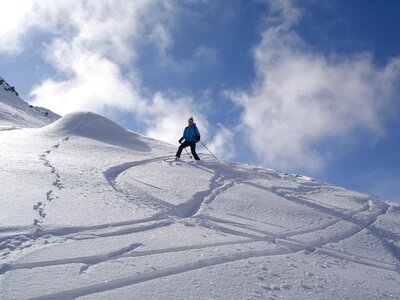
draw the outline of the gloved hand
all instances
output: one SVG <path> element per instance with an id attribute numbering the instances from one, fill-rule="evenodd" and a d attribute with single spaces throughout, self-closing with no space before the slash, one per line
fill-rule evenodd
<path id="1" fill-rule="evenodd" d="M 179 139 L 178 143 L 181 144 L 182 144 L 183 138 Z"/>

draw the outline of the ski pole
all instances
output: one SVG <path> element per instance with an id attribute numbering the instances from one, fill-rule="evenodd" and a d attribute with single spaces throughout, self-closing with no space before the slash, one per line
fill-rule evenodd
<path id="1" fill-rule="evenodd" d="M 204 143 L 200 141 L 200 142 L 211 155 L 217 160 L 218 160 L 216 156 L 210 151 Z"/>
<path id="2" fill-rule="evenodd" d="M 191 159 L 192 157 L 189 153 L 187 149 L 185 148 L 186 153 L 188 154 Z"/>

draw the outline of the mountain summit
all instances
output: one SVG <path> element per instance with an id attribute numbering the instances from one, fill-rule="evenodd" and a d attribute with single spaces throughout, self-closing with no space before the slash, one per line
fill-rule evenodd
<path id="1" fill-rule="evenodd" d="M 17 96 L 19 96 L 14 87 L 10 86 L 0 75 L 0 89 L 2 89 L 9 92 L 14 95 Z"/>
<path id="2" fill-rule="evenodd" d="M 14 87 L 11 86 L 0 76 L 0 130 L 6 130 L 18 128 L 24 128 L 41 127 L 53 122 L 59 118 L 59 116 L 48 109 L 32 106 L 20 98 Z"/>
<path id="3" fill-rule="evenodd" d="M 80 112 L 68 115 L 51 124 L 37 128 L 17 129 L 23 124 L 43 124 L 43 114 L 29 114 L 23 109 L 7 100 L 17 96 L 4 90 L 0 94 L 0 115 L 13 111 L 14 117 L 6 120 L 13 130 L 0 130 L 1 155 L 0 166 L 0 299 L 400 299 L 400 206 L 385 203 L 370 195 L 340 188 L 306 177 L 233 162 L 219 161 L 206 154 L 200 154 L 201 162 L 183 156 L 178 162 L 173 159 L 176 147 L 126 130 L 105 117 L 89 112 Z M 5 91 L 9 97 L 4 102 Z"/>

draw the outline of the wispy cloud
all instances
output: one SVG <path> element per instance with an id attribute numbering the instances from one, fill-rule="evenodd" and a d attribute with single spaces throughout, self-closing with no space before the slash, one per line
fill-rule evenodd
<path id="1" fill-rule="evenodd" d="M 56 4 L 48 2 L 40 2 L 34 19 L 47 19 L 52 21 L 39 22 L 40 28 L 44 31 L 53 34 L 49 44 L 43 50 L 43 54 L 47 62 L 52 65 L 59 74 L 58 78 L 49 78 L 32 90 L 32 95 L 37 104 L 49 107 L 59 113 L 64 114 L 81 109 L 89 109 L 99 112 L 106 106 L 113 106 L 118 109 L 133 109 L 145 105 L 144 100 L 140 95 L 140 79 L 137 75 L 128 79 L 123 73 L 124 68 L 134 75 L 136 70 L 129 66 L 134 65 L 136 56 L 136 47 L 142 36 L 145 16 L 152 3 L 148 1 L 125 2 L 117 1 L 104 1 L 100 3 L 96 1 L 76 1 L 74 5 Z M 57 28 L 56 32 L 52 28 Z"/>
<path id="2" fill-rule="evenodd" d="M 301 19 L 301 12 L 289 1 L 270 1 L 271 10 L 266 29 L 262 34 L 261 42 L 253 51 L 257 79 L 249 91 L 231 91 L 226 94 L 243 108 L 240 127 L 242 134 L 246 135 L 251 146 L 259 161 L 268 166 L 290 170 L 298 170 L 317 171 L 323 168 L 330 153 L 321 149 L 324 142 L 331 138 L 337 143 L 358 139 L 356 133 L 362 131 L 373 137 L 378 137 L 385 133 L 384 122 L 393 101 L 396 83 L 400 77 L 400 58 L 395 58 L 382 68 L 374 65 L 372 56 L 368 53 L 359 53 L 350 58 L 333 54 L 329 56 L 317 53 L 294 31 L 293 27 Z"/>
<path id="3" fill-rule="evenodd" d="M 2 5 L 2 9 L 0 9 L 0 53 L 6 53 L 10 54 L 15 53 L 19 53 L 21 49 L 20 41 L 21 35 L 25 33 L 26 24 L 29 22 L 27 17 L 33 6 L 33 2 L 29 1 L 23 1 L 17 0 L 13 2 L 13 5 Z"/>
<path id="4" fill-rule="evenodd" d="M 234 137 L 235 137 L 235 131 L 227 128 L 221 124 L 217 124 L 218 129 L 210 143 L 206 146 L 216 157 L 221 158 L 228 160 L 233 159 L 237 153 L 236 153 Z"/>
<path id="5" fill-rule="evenodd" d="M 207 132 L 208 122 L 205 118 L 192 109 L 196 106 L 192 97 L 175 95 L 173 99 L 161 93 L 156 93 L 151 101 L 149 102 L 147 107 L 142 111 L 147 128 L 146 134 L 151 137 L 161 139 L 176 144 L 178 140 L 183 134 L 183 128 L 187 125 L 186 121 L 190 116 L 194 116 L 195 122 L 201 123 L 201 132 L 202 134 Z"/>

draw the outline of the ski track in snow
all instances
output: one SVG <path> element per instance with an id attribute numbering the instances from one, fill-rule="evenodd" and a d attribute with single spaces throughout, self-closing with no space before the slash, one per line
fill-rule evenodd
<path id="1" fill-rule="evenodd" d="M 161 208 L 167 214 L 160 214 L 148 219 L 78 228 L 58 228 L 53 231 L 45 230 L 26 235 L 18 235 L 0 239 L 0 246 L 11 238 L 20 238 L 24 236 L 29 240 L 58 236 L 64 239 L 60 242 L 117 236 L 161 228 L 180 222 L 202 227 L 238 237 L 238 240 L 203 244 L 173 247 L 155 250 L 140 250 L 141 244 L 135 243 L 117 250 L 97 255 L 24 263 L 14 263 L 3 265 L 0 269 L 0 275 L 13 270 L 40 268 L 50 266 L 82 263 L 81 273 L 94 265 L 119 258 L 148 256 L 188 251 L 198 249 L 211 249 L 222 246 L 251 244 L 257 242 L 276 245 L 277 249 L 243 251 L 238 253 L 231 253 L 216 257 L 207 258 L 189 263 L 137 275 L 133 275 L 41 296 L 32 299 L 74 298 L 107 291 L 186 272 L 251 258 L 293 254 L 301 251 L 314 252 L 389 271 L 399 272 L 398 266 L 324 247 L 331 243 L 337 243 L 350 238 L 363 230 L 370 232 L 400 261 L 400 250 L 391 242 L 386 240 L 384 233 L 374 227 L 376 220 L 387 212 L 388 206 L 380 203 L 379 209 L 373 211 L 369 203 L 359 210 L 340 212 L 339 210 L 298 195 L 295 193 L 315 192 L 322 187 L 316 183 L 303 183 L 302 190 L 276 187 L 266 187 L 251 182 L 251 175 L 244 176 L 239 169 L 236 177 L 234 172 L 224 174 L 224 170 L 193 163 L 194 168 L 205 168 L 214 172 L 209 190 L 199 192 L 186 202 L 176 206 L 155 198 L 149 198 L 148 205 Z M 330 216 L 332 220 L 322 225 L 311 228 L 288 231 L 278 234 L 271 233 L 248 225 L 202 214 L 202 209 L 216 200 L 219 195 L 239 184 L 244 184 L 271 192 L 286 200 Z M 34 209 L 38 211 L 39 217 L 34 225 L 40 226 L 46 215 L 45 207 L 56 198 L 57 190 L 63 188 L 61 179 L 55 167 L 51 164 L 50 155 L 59 148 L 60 144 L 55 144 L 51 149 L 40 155 L 40 159 L 54 177 L 54 189 L 48 191 L 42 202 L 38 202 Z M 155 158 L 130 162 L 114 166 L 103 172 L 105 177 L 114 190 L 130 199 L 129 194 L 117 185 L 117 178 L 127 170 L 146 164 L 163 161 L 167 155 Z M 296 236 L 324 231 L 340 222 L 344 222 L 349 225 L 340 233 L 328 234 L 322 239 L 303 242 L 296 240 Z M 101 231 L 106 228 L 116 228 L 106 233 Z M 400 239 L 392 234 L 389 238 Z"/>
<path id="2" fill-rule="evenodd" d="M 334 242 L 336 243 L 340 241 L 351 237 L 367 227 L 359 227 L 345 232 L 338 236 L 316 244 L 302 244 L 298 242 L 292 242 L 283 240 L 275 241 L 280 247 L 273 250 L 262 250 L 246 251 L 238 253 L 230 254 L 220 257 L 200 260 L 180 266 L 171 267 L 144 274 L 128 276 L 101 283 L 64 291 L 44 296 L 33 298 L 34 299 L 75 298 L 92 294 L 103 292 L 136 284 L 147 281 L 161 278 L 199 269 L 215 266 L 240 260 L 261 257 L 293 254 L 302 251 L 316 251 L 316 247 L 320 248 L 325 245 Z M 264 238 L 260 237 L 243 241 L 205 245 L 192 246 L 151 251 L 135 251 L 131 254 L 124 254 L 118 257 L 129 257 L 148 256 L 162 253 L 163 254 L 180 251 L 186 251 L 192 249 L 206 248 L 224 245 L 230 245 L 250 243 L 263 240 Z M 336 251 L 323 249 L 318 249 L 317 253 L 322 253 L 326 255 L 351 261 L 356 263 L 392 271 L 397 271 L 392 265 L 368 259 L 363 259 L 347 254 Z M 380 214 L 370 218 L 372 224 Z M 265 236 L 264 240 L 270 242 L 270 236 Z M 110 254 L 105 256 L 109 257 L 114 255 Z M 88 260 L 95 260 L 95 257 Z M 382 214 L 386 212 L 386 211 L 380 213 Z"/>
<path id="3" fill-rule="evenodd" d="M 13 126 L 0 126 L 0 131 L 9 131 L 14 130 L 21 129 L 21 127 Z"/>
<path id="4" fill-rule="evenodd" d="M 204 205 L 210 204 L 219 194 L 231 188 L 234 184 L 239 182 L 239 180 L 224 180 L 223 176 L 216 171 L 215 174 L 211 180 L 211 185 L 209 190 L 196 193 L 193 197 L 184 203 L 177 205 L 173 205 L 160 199 L 157 199 L 149 195 L 146 195 L 146 202 L 149 202 L 149 199 L 152 199 L 152 206 L 159 207 L 164 211 L 168 212 L 169 215 L 181 218 L 187 218 L 192 217 L 198 213 Z M 129 169 L 146 164 L 163 161 L 171 156 L 162 156 L 155 158 L 139 161 L 128 162 L 123 164 L 111 167 L 104 172 L 105 177 L 113 188 L 115 190 L 120 193 L 125 194 L 126 198 L 129 199 L 129 192 L 125 191 L 117 185 L 116 180 L 121 174 Z M 194 167 L 201 168 L 198 165 Z M 146 193 L 143 190 L 142 193 Z"/>

